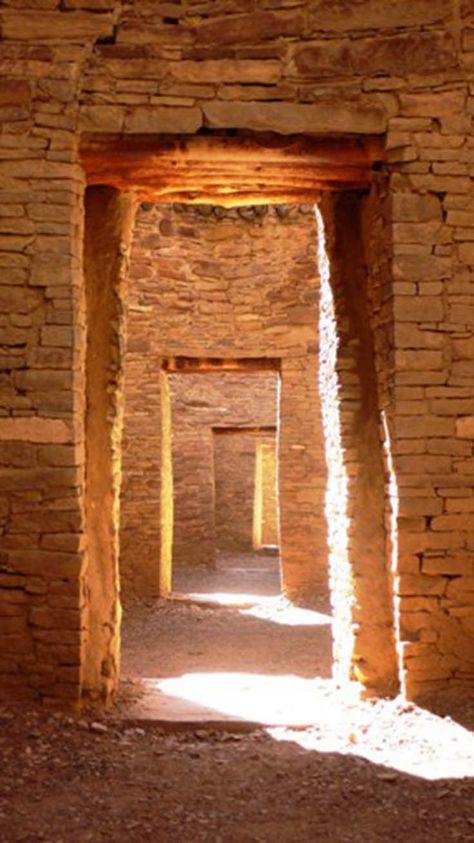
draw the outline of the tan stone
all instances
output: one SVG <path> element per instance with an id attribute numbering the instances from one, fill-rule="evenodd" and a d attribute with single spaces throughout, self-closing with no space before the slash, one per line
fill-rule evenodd
<path id="1" fill-rule="evenodd" d="M 460 243 L 458 247 L 459 253 L 459 258 L 461 262 L 467 264 L 474 265 L 474 243 L 470 242 L 465 243 Z"/>
<path id="2" fill-rule="evenodd" d="M 451 261 L 446 258 L 439 257 L 432 255 L 428 256 L 420 255 L 401 255 L 396 257 L 393 265 L 394 277 L 397 279 L 412 279 L 420 281 L 442 279 L 450 276 L 451 272 Z"/>
<path id="3" fill-rule="evenodd" d="M 27 82 L 16 80 L 3 80 L 0 92 L 0 110 L 6 106 L 17 105 L 21 103 L 28 103 L 31 99 L 31 89 L 29 83 Z"/>
<path id="4" fill-rule="evenodd" d="M 29 616 L 30 624 L 46 629 L 74 630 L 80 628 L 80 616 L 79 611 L 54 609 L 47 607 L 42 607 L 38 606 L 31 609 Z"/>
<path id="5" fill-rule="evenodd" d="M 471 576 L 474 572 L 474 563 L 471 559 L 467 559 L 460 557 L 456 559 L 439 557 L 423 559 L 422 566 L 423 574 L 433 574 L 437 576 L 441 574 L 452 576 L 456 574 L 466 576 Z"/>
<path id="6" fill-rule="evenodd" d="M 136 133 L 194 133 L 200 128 L 202 121 L 202 115 L 200 109 L 193 107 L 187 108 L 171 108 L 159 106 L 151 107 L 140 106 L 133 109 L 129 115 L 125 118 L 124 131 Z"/>
<path id="7" fill-rule="evenodd" d="M 464 438 L 474 438 L 474 416 L 467 416 L 463 418 L 459 418 L 456 422 L 456 432 L 457 436 Z"/>
<path id="8" fill-rule="evenodd" d="M 279 82 L 282 75 L 282 68 L 280 62 L 272 60 L 258 60 L 220 59 L 199 61 L 184 60 L 170 66 L 170 74 L 171 78 L 181 82 L 204 83 L 234 83 L 247 84 L 251 83 L 270 84 Z"/>
<path id="9" fill-rule="evenodd" d="M 309 24 L 312 31 L 336 32 L 354 30 L 425 25 L 450 19 L 451 11 L 449 0 L 415 0 L 411 2 L 407 0 L 398 0 L 394 3 L 389 0 L 367 0 L 357 3 L 346 0 L 316 0 L 310 6 Z"/>
<path id="10" fill-rule="evenodd" d="M 397 367 L 403 370 L 409 369 L 420 370 L 424 370 L 439 369 L 443 367 L 443 355 L 441 351 L 407 350 L 397 351 L 395 359 Z"/>
<path id="11" fill-rule="evenodd" d="M 318 78 L 348 76 L 355 75 L 392 74 L 401 76 L 411 73 L 433 72 L 440 68 L 446 69 L 457 65 L 457 61 L 453 39 L 446 33 L 417 33 L 412 34 L 394 35 L 388 37 L 379 35 L 366 39 L 335 41 L 323 40 L 309 43 L 295 49 L 293 60 L 297 75 L 306 78 Z"/>
<path id="12" fill-rule="evenodd" d="M 383 108 L 375 102 L 370 100 L 343 101 L 339 98 L 332 100 L 322 100 L 309 105 L 282 103 L 234 103 L 213 101 L 203 105 L 205 121 L 210 128 L 237 128 L 279 132 L 283 134 L 308 133 L 348 132 L 358 134 L 382 133 L 386 127 L 387 117 Z"/>
<path id="13" fill-rule="evenodd" d="M 255 12 L 251 14 L 230 16 L 214 20 L 205 21 L 197 30 L 197 44 L 202 45 L 239 46 L 237 45 L 259 43 L 262 39 L 275 38 L 287 35 L 295 35 L 301 33 L 304 27 L 305 19 L 302 11 L 284 10 L 276 14 L 269 12 Z"/>
<path id="14" fill-rule="evenodd" d="M 465 96 L 463 92 L 459 90 L 454 90 L 450 91 L 446 91 L 415 93 L 401 93 L 400 100 L 401 113 L 408 116 L 435 117 L 449 116 L 459 114 L 463 112 L 465 104 Z"/>
<path id="15" fill-rule="evenodd" d="M 395 318 L 401 322 L 440 322 L 443 318 L 443 302 L 441 297 L 418 296 L 413 298 L 399 296 L 395 298 L 394 309 Z"/>
<path id="16" fill-rule="evenodd" d="M 55 443 L 65 443 L 73 441 L 74 433 L 70 424 L 60 419 L 35 418 L 20 418 L 8 419 L 4 418 L 0 419 L 0 440 Z"/>
<path id="17" fill-rule="evenodd" d="M 124 108 L 118 106 L 98 105 L 86 105 L 81 107 L 79 118 L 79 128 L 85 132 L 121 132 L 123 127 L 126 111 Z"/>
<path id="18" fill-rule="evenodd" d="M 107 14 L 90 14 L 86 12 L 72 12 L 68 14 L 42 10 L 40 14 L 33 14 L 29 11 L 16 10 L 5 10 L 0 12 L 0 22 L 2 35 L 5 40 L 34 41 L 56 41 L 62 39 L 73 41 L 94 41 L 98 38 L 113 35 L 114 16 Z"/>
<path id="19" fill-rule="evenodd" d="M 406 574 L 397 578 L 395 582 L 395 586 L 397 593 L 404 597 L 411 596 L 442 596 L 446 591 L 448 581 L 445 577 L 423 576 L 411 576 Z"/>

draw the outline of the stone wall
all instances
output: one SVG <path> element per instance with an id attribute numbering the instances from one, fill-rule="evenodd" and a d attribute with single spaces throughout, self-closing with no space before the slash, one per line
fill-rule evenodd
<path id="1" fill-rule="evenodd" d="M 288 590 L 327 589 L 326 556 L 323 504 L 325 465 L 319 421 L 317 386 L 317 286 L 314 213 L 312 207 L 252 207 L 226 211 L 220 207 L 164 206 L 146 204 L 138 213 L 131 257 L 130 291 L 126 366 L 121 568 L 127 587 L 142 593 L 157 592 L 159 557 L 160 466 L 159 416 L 153 397 L 159 402 L 158 374 L 163 360 L 184 356 L 198 361 L 216 357 L 259 368 L 261 359 L 271 359 L 282 369 L 280 443 L 284 497 L 280 501 L 285 523 L 282 539 L 283 580 Z M 276 425 L 276 374 L 243 371 L 241 375 L 169 375 L 174 434 L 175 522 L 175 561 L 212 564 L 215 545 L 211 427 L 220 425 L 261 427 Z M 231 396 L 224 396 L 222 384 L 233 384 Z M 151 436 L 143 434 L 143 417 L 150 418 L 146 429 Z M 237 386 L 244 377 L 248 395 Z M 149 415 L 149 396 L 153 407 L 153 421 Z M 198 488 L 208 489 L 199 501 Z"/>
<path id="2" fill-rule="evenodd" d="M 474 681 L 473 637 L 474 575 L 471 528 L 474 422 L 472 359 L 474 188 L 473 182 L 472 91 L 474 76 L 474 10 L 469 0 L 294 0 L 289 5 L 270 0 L 246 0 L 165 4 L 112 0 L 24 0 L 0 8 L 0 98 L 1 438 L 0 665 L 2 695 L 76 700 L 85 686 L 93 694 L 107 694 L 115 680 L 107 678 L 108 660 L 119 625 L 115 587 L 104 596 L 110 605 L 104 613 L 86 586 L 88 568 L 100 579 L 100 561 L 85 544 L 85 417 L 86 325 L 82 246 L 85 176 L 79 152 L 80 132 L 121 134 L 120 147 L 132 133 L 196 133 L 199 129 L 244 132 L 309 133 L 339 140 L 344 133 L 383 136 L 386 189 L 387 286 L 383 300 L 390 340 L 382 382 L 393 457 L 390 517 L 403 684 L 407 694 Z M 240 193 L 290 195 L 293 175 L 282 164 L 281 183 L 270 182 L 265 171 Z M 85 683 L 82 667 L 97 643 L 89 634 L 92 617 L 104 633 L 97 662 Z M 155 167 L 122 175 L 126 185 L 144 189 Z M 119 154 L 103 166 L 102 182 L 112 183 Z M 153 429 L 155 395 L 150 388 L 150 406 L 143 421 Z M 213 202 L 216 161 L 212 157 L 207 189 Z M 335 189 L 327 167 L 321 175 L 320 189 Z M 226 182 L 226 195 L 239 192 L 239 179 Z M 154 509 L 153 488 L 143 505 Z M 187 199 L 193 199 L 192 171 Z"/>

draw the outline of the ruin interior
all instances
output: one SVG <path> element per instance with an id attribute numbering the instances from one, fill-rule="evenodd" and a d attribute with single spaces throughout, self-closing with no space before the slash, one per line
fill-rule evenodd
<path id="1" fill-rule="evenodd" d="M 331 606 L 333 632 L 333 677 L 362 696 L 420 701 L 439 691 L 469 700 L 474 686 L 474 250 L 474 3 L 464 0 L 0 0 L 0 701 L 6 705 L 28 702 L 78 711 L 81 705 L 111 706 L 120 687 L 121 603 L 127 599 L 163 602 L 172 594 L 174 577 L 185 567 L 213 570 L 222 554 L 273 554 L 282 596 L 295 606 Z"/>

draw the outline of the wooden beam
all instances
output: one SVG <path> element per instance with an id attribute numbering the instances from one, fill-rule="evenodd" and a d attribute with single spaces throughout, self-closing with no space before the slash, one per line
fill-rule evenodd
<path id="1" fill-rule="evenodd" d="M 315 201 L 323 190 L 366 190 L 370 184 L 373 164 L 382 158 L 382 142 L 380 138 L 366 137 L 325 139 L 312 137 L 265 135 L 229 135 L 215 133 L 203 135 L 176 137 L 148 136 L 83 135 L 81 147 L 81 156 L 88 184 L 107 185 L 133 192 L 142 200 L 167 202 L 214 203 L 231 205 Z"/>
<path id="2" fill-rule="evenodd" d="M 218 358 L 196 358 L 181 356 L 176 357 L 167 357 L 162 360 L 161 367 L 167 374 L 202 374 L 227 371 L 233 372 L 266 371 L 280 371 L 281 366 L 281 362 L 279 358 L 242 358 L 238 359 Z"/>

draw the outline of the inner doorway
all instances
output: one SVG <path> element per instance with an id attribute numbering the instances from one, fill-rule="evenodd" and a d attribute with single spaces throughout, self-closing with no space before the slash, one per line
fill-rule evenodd
<path id="1" fill-rule="evenodd" d="M 216 362 L 208 372 L 204 362 L 187 361 L 186 374 L 169 374 L 167 378 L 171 420 L 172 441 L 173 529 L 171 556 L 173 592 L 205 591 L 280 594 L 278 486 L 277 466 L 279 401 L 279 373 L 266 368 L 260 371 L 259 367 L 271 365 L 271 361 L 246 360 L 232 363 L 233 369 L 220 371 Z"/>

